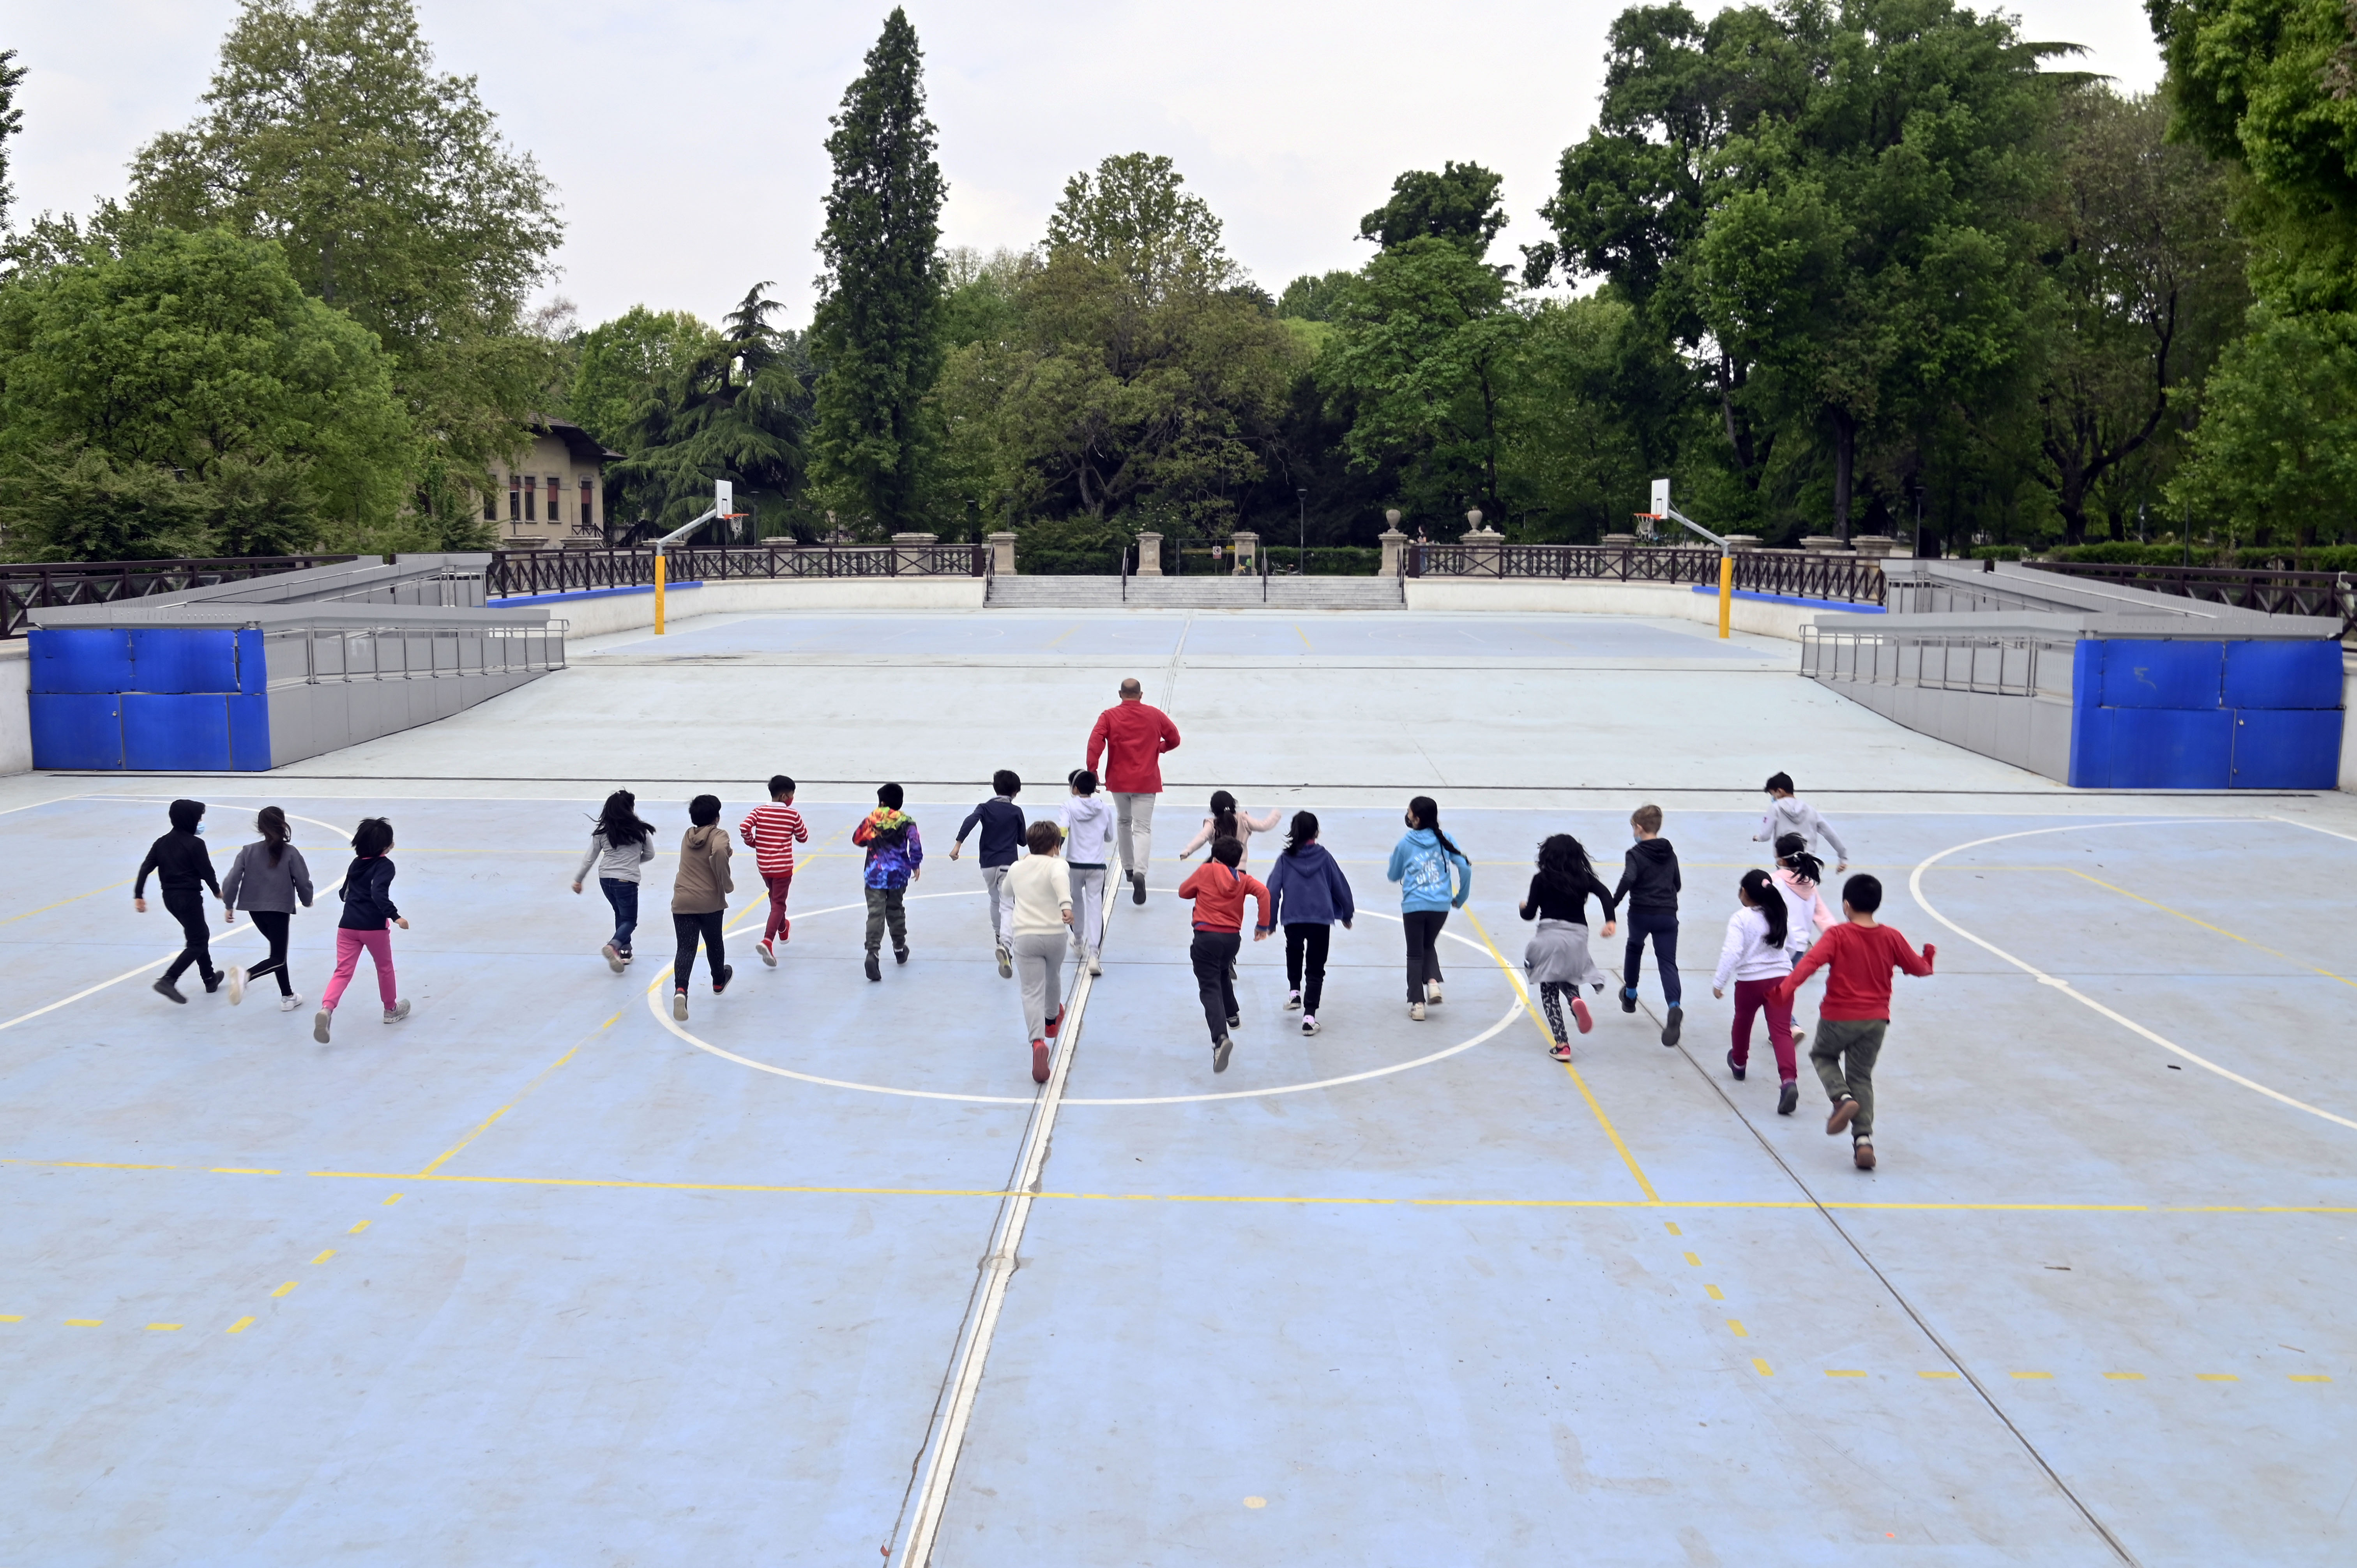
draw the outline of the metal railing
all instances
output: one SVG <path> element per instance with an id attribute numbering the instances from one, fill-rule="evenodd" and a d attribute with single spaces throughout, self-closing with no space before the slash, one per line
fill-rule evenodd
<path id="1" fill-rule="evenodd" d="M 2025 566 L 2073 578 L 2093 580 L 2219 605 L 2274 614 L 2334 617 L 2341 619 L 2343 641 L 2357 634 L 2357 585 L 2347 573 L 2077 562 L 2025 561 Z"/>
<path id="2" fill-rule="evenodd" d="M 302 658 L 271 657 L 272 686 L 516 674 L 565 669 L 566 622 L 554 618 L 544 626 L 436 627 L 401 626 L 304 626 L 265 632 L 265 646 L 304 645 Z"/>
<path id="3" fill-rule="evenodd" d="M 1910 633 L 1901 621 L 1860 629 L 1829 628 L 1821 622 L 1801 626 L 1801 674 L 1824 681 L 2070 700 L 2074 674 L 2075 640 L 2028 633 L 1950 631 Z"/>
<path id="4" fill-rule="evenodd" d="M 1716 550 L 1682 547 L 1435 543 L 1408 543 L 1401 552 L 1401 576 L 1522 580 L 1569 580 L 1717 585 L 1720 557 Z M 1883 604 L 1887 586 L 1878 559 L 1799 552 L 1753 550 L 1734 553 L 1734 587 L 1738 591 L 1841 602 Z"/>
<path id="5" fill-rule="evenodd" d="M 666 577 L 671 583 L 914 576 L 991 576 L 990 546 L 979 542 L 922 545 L 675 548 L 667 552 Z M 655 555 L 653 550 L 494 552 L 487 574 L 487 595 L 490 599 L 652 585 Z"/>
<path id="6" fill-rule="evenodd" d="M 27 611 L 37 608 L 109 604 L 353 561 L 350 554 L 316 554 L 294 556 L 79 563 L 0 564 L 0 639 L 21 637 L 27 628 Z"/>

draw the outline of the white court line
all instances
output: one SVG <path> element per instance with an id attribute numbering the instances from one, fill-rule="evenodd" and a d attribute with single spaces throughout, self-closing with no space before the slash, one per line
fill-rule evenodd
<path id="1" fill-rule="evenodd" d="M 2158 821 L 2074 824 L 1996 835 L 1956 845 L 1934 854 L 1918 865 L 1910 875 L 1910 891 L 1916 903 L 1941 924 L 2045 984 L 2057 989 L 2097 1013 L 2177 1056 L 2222 1078 L 2293 1108 L 2355 1131 L 2357 1122 L 2304 1102 L 2225 1068 L 2179 1046 L 2137 1022 L 2076 990 L 2068 981 L 2053 976 L 1946 918 L 1924 896 L 1921 882 L 1924 871 L 1949 855 L 1992 843 L 2023 837 L 2100 828 L 2125 828 L 2184 825 L 2189 818 Z"/>
<path id="2" fill-rule="evenodd" d="M 2277 822 L 2315 832 L 2348 842 L 2357 843 L 2357 836 L 2341 832 L 2308 822 L 2277 815 L 2261 819 Z"/>

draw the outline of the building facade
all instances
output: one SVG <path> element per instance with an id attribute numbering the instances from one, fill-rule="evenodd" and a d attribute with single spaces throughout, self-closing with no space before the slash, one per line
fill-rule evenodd
<path id="1" fill-rule="evenodd" d="M 568 543 L 602 546 L 608 538 L 603 467 L 621 456 L 604 447 L 577 425 L 562 420 L 534 419 L 533 445 L 511 463 L 493 466 L 491 491 L 481 498 L 483 520 L 498 531 L 498 547 L 507 549 L 560 548 Z"/>

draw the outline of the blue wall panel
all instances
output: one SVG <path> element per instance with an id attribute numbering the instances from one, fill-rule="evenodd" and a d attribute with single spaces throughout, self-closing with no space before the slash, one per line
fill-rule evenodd
<path id="1" fill-rule="evenodd" d="M 2115 708 L 2216 710 L 2222 704 L 2223 643 L 2216 641 L 2185 642 L 2121 639 L 2103 641 L 2103 675 L 2100 705 Z"/>
<path id="2" fill-rule="evenodd" d="M 230 767 L 240 771 L 267 771 L 271 765 L 271 731 L 266 694 L 228 696 L 225 703 L 228 713 L 231 757 Z M 259 660 L 258 646 L 254 656 Z"/>
<path id="3" fill-rule="evenodd" d="M 115 693 L 133 688 L 129 633 L 118 628 L 75 628 L 71 629 L 32 629 L 27 633 L 29 690 L 34 693 Z"/>
<path id="4" fill-rule="evenodd" d="M 2067 783 L 2072 788 L 2099 789 L 2111 787 L 2112 723 L 2115 711 L 2083 701 L 2074 704 L 2072 715 L 2072 734 Z M 2097 645 L 2083 640 L 2077 650 L 2083 667 L 2089 661 L 2086 656 L 2095 652 Z M 2100 670 L 2100 653 L 2091 661 Z M 2083 692 L 2090 689 L 2083 683 L 2077 689 Z"/>
<path id="5" fill-rule="evenodd" d="M 258 695 L 267 692 L 268 682 L 264 633 L 259 628 L 246 628 L 235 632 L 235 663 L 238 682 L 232 689 L 242 694 Z"/>
<path id="6" fill-rule="evenodd" d="M 2344 714 L 2336 709 L 2245 709 L 2237 713 L 2233 733 L 2233 783 L 2235 788 L 2331 789 L 2337 788 Z M 2339 661 L 2337 642 L 2324 645 L 2334 650 L 2336 666 Z"/>
<path id="7" fill-rule="evenodd" d="M 229 693 L 238 689 L 235 629 L 156 628 L 132 630 L 133 680 L 124 691 L 160 694 Z"/>
<path id="8" fill-rule="evenodd" d="M 2339 641 L 2239 641 L 2226 643 L 2222 704 L 2233 709 L 2339 709 L 2342 702 L 2344 660 Z"/>
<path id="9" fill-rule="evenodd" d="M 122 697 L 124 767 L 141 771 L 221 771 L 232 769 L 227 697 L 220 695 L 178 694 L 127 694 Z"/>
<path id="10" fill-rule="evenodd" d="M 2114 788 L 2225 789 L 2231 785 L 2233 715 L 2226 711 L 2122 707 L 2111 709 L 2109 781 Z"/>
<path id="11" fill-rule="evenodd" d="M 28 714 L 34 768 L 47 769 L 120 769 L 124 766 L 122 728 L 116 695 L 35 692 L 28 696 Z"/>

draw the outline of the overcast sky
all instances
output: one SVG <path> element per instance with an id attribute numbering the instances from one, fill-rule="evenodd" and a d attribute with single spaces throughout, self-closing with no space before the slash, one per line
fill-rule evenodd
<path id="1" fill-rule="evenodd" d="M 1225 223 L 1230 251 L 1273 293 L 1297 274 L 1360 265 L 1369 250 L 1351 237 L 1400 170 L 1471 159 L 1501 172 L 1511 220 L 1498 255 L 1544 236 L 1534 210 L 1552 192 L 1556 157 L 1593 120 L 1606 27 L 1619 5 L 1537 5 L 1493 0 L 1410 6 L 1393 0 L 1210 0 L 1147 5 L 1123 0 L 913 0 L 949 192 L 944 242 L 989 248 L 1035 243 L 1066 177 L 1110 154 L 1166 153 Z M 418 0 L 441 69 L 473 75 L 511 143 L 532 153 L 557 186 L 568 231 L 554 290 L 577 303 L 586 326 L 641 303 L 717 317 L 755 281 L 772 277 L 795 325 L 807 318 L 824 184 L 826 124 L 889 5 L 784 0 Z M 194 117 L 236 0 L 0 0 L 0 39 L 29 70 L 13 167 L 18 221 L 46 209 L 78 211 L 124 188 L 126 160 L 148 136 Z M 2035 0 L 2020 9 L 2029 36 L 2085 45 L 2086 65 L 2141 91 L 2160 73 L 2140 0 Z"/>

